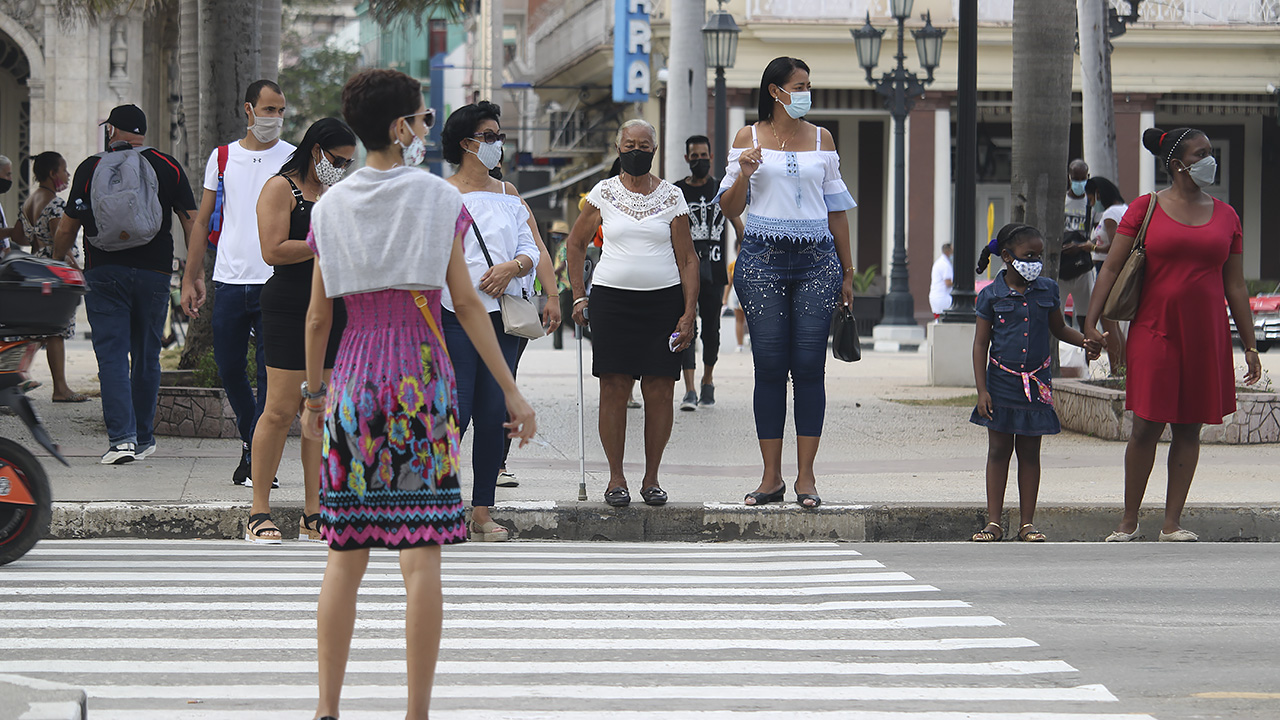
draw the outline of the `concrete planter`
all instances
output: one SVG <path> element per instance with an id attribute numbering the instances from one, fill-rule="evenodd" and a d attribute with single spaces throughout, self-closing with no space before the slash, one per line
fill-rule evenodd
<path id="1" fill-rule="evenodd" d="M 155 435 L 204 438 L 220 438 L 239 439 L 235 414 L 226 398 L 225 391 L 220 388 L 170 387 L 162 386 L 159 391 L 155 427 Z M 300 436 L 300 422 L 296 418 L 290 429 L 290 436 Z"/>
<path id="2" fill-rule="evenodd" d="M 1087 381 L 1059 379 L 1054 382 L 1055 407 L 1063 427 L 1084 434 L 1110 440 L 1128 441 L 1132 430 L 1132 413 L 1125 410 L 1125 390 Z M 1221 425 L 1203 425 L 1200 440 L 1205 443 L 1230 444 L 1255 444 L 1280 442 L 1280 393 L 1237 392 L 1237 411 L 1226 417 Z M 1168 441 L 1171 435 L 1167 428 L 1162 440 Z"/>

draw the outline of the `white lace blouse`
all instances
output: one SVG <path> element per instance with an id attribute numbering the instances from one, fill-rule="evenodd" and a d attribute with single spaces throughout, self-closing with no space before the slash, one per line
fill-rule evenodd
<path id="1" fill-rule="evenodd" d="M 814 151 L 795 152 L 761 148 L 762 161 L 750 178 L 747 199 L 748 206 L 744 226 L 745 234 L 758 238 L 814 241 L 832 237 L 828 225 L 828 213 L 852 209 L 856 204 L 840 174 L 838 152 L 831 150 L 822 150 L 819 131 Z M 732 148 L 728 154 L 726 174 L 720 186 L 719 196 L 731 188 L 741 174 L 739 159 L 746 148 Z M 757 132 L 754 124 L 751 128 L 753 145 L 759 147 Z"/>
<path id="2" fill-rule="evenodd" d="M 625 290 L 645 291 L 658 290 L 680 285 L 681 281 L 672 243 L 671 224 L 676 217 L 690 213 L 683 192 L 663 179 L 652 193 L 646 195 L 630 191 L 623 185 L 620 176 L 601 181 L 587 195 L 586 200 L 601 211 L 604 241 L 600 261 L 593 275 L 593 284 Z"/>

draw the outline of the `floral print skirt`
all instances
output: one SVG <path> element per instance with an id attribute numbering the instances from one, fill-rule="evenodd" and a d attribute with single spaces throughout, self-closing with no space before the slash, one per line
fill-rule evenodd
<path id="1" fill-rule="evenodd" d="M 398 549 L 422 545 L 458 543 L 466 539 L 458 474 L 460 449 L 456 391 L 453 370 L 441 341 L 430 328 L 407 291 L 391 290 L 345 297 L 348 319 L 335 363 L 326 404 L 321 475 L 322 535 L 331 548 L 342 550 L 375 547 Z M 438 328 L 440 291 L 425 293 Z"/>

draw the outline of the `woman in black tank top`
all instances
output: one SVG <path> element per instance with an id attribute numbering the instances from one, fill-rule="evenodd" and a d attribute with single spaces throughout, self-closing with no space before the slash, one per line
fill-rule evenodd
<path id="1" fill-rule="evenodd" d="M 312 125 L 284 167 L 264 185 L 257 208 L 262 257 L 275 271 L 261 292 L 263 341 L 267 371 L 267 398 L 253 438 L 251 477 L 275 478 L 290 427 L 303 402 L 301 387 L 305 378 L 305 319 L 309 304 L 315 259 L 308 241 L 311 209 L 325 188 L 337 182 L 355 155 L 355 138 L 351 130 L 338 119 L 325 118 Z M 319 495 L 320 441 L 303 438 L 301 449 L 306 508 L 299 527 L 299 539 L 319 541 Z M 270 519 L 270 482 L 256 483 L 246 541 L 278 543 L 282 534 Z M 325 358 L 326 378 L 333 366 L 346 319 L 341 301 L 334 301 L 334 321 Z"/>

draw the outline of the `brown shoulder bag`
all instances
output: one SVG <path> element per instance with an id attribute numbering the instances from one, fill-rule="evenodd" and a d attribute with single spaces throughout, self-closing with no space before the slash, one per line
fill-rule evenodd
<path id="1" fill-rule="evenodd" d="M 1147 230 L 1154 210 L 1157 205 L 1156 193 L 1149 194 L 1148 208 L 1128 256 L 1112 287 L 1102 310 L 1102 318 L 1115 321 L 1129 321 L 1134 319 L 1139 305 L 1145 270 L 1145 245 Z"/>

